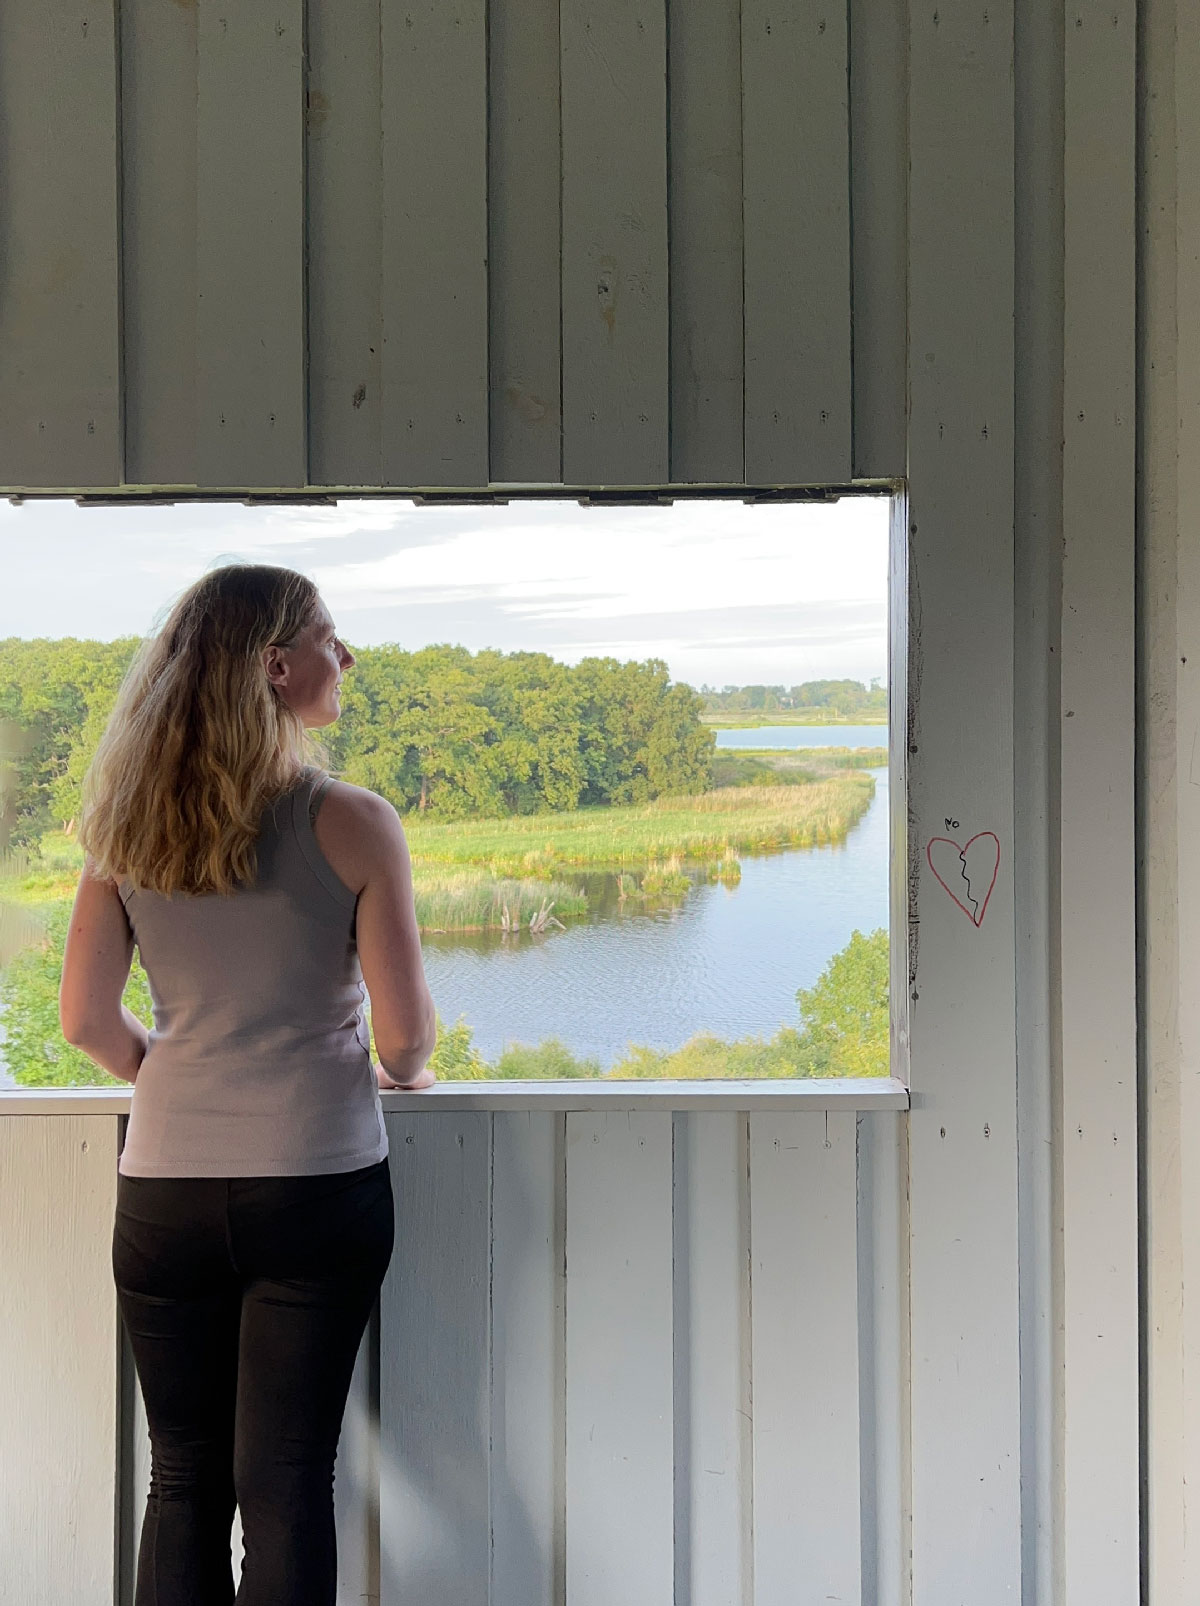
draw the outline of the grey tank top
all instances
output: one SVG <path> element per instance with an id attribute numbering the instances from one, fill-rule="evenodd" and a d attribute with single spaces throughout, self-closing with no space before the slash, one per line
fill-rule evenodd
<path id="1" fill-rule="evenodd" d="M 130 1176 L 217 1177 L 306 1175 L 350 1171 L 378 1162 L 387 1154 L 387 1139 L 364 1013 L 366 997 L 355 941 L 356 894 L 341 882 L 319 848 L 311 823 L 330 777 L 309 766 L 296 785 L 266 809 L 259 832 L 257 882 L 231 894 L 167 895 L 133 890 L 126 878 L 118 886 L 149 983 L 155 1016 L 147 1051 L 137 1074 L 119 1172 Z"/>

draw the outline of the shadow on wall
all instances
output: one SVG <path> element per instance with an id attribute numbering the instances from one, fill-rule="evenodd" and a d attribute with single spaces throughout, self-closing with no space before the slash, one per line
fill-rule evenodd
<path id="1" fill-rule="evenodd" d="M 556 1179 L 562 1175 L 563 1116 L 471 1113 L 428 1119 L 397 1116 L 388 1119 L 397 1210 L 396 1250 L 380 1301 L 378 1581 L 366 1577 L 366 1595 L 386 1599 L 561 1600 L 565 1587 L 563 1475 L 564 1282 L 553 1257 L 563 1203 Z M 358 1397 L 343 1440 L 361 1441 L 370 1431 L 371 1401 Z"/>

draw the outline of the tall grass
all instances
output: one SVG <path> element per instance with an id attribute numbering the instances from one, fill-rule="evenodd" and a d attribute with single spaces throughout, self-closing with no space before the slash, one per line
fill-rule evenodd
<path id="1" fill-rule="evenodd" d="M 488 873 L 467 868 L 459 871 L 414 871 L 414 898 L 418 923 L 423 932 L 478 931 L 527 928 L 543 909 L 561 919 L 587 914 L 588 902 L 586 895 L 563 882 L 525 879 L 497 879 Z"/>
<path id="2" fill-rule="evenodd" d="M 525 927 L 540 910 L 562 921 L 587 913 L 587 896 L 568 878 L 573 871 L 625 872 L 621 896 L 661 897 L 687 891 L 686 864 L 702 867 L 708 879 L 732 883 L 739 877 L 738 855 L 841 842 L 867 811 L 874 795 L 875 777 L 839 763 L 821 778 L 797 784 L 725 786 L 704 794 L 662 798 L 643 806 L 586 808 L 570 812 L 433 822 L 408 814 L 404 822 L 412 857 L 415 901 L 419 926 L 426 931 L 482 931 L 506 928 Z M 25 905 L 48 905 L 73 897 L 84 858 L 75 841 L 60 832 L 45 833 L 40 856 L 12 854 L 0 868 L 0 897 Z"/>
<path id="3" fill-rule="evenodd" d="M 564 869 L 624 870 L 672 859 L 717 862 L 739 853 L 765 852 L 841 841 L 866 812 L 874 795 L 875 777 L 859 771 L 802 786 L 729 787 L 697 796 L 664 798 L 641 806 L 588 808 L 566 813 L 429 823 L 409 816 L 404 821 L 416 874 L 423 877 L 431 866 L 485 866 L 495 876 L 555 880 Z"/>

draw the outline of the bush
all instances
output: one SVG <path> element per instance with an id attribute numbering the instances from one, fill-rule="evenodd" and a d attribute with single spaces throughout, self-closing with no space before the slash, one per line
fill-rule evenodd
<path id="1" fill-rule="evenodd" d="M 445 1027 L 439 1016 L 437 1042 L 429 1064 L 439 1078 L 447 1080 L 488 1080 L 493 1074 L 492 1068 L 483 1058 L 473 1044 L 473 1030 L 462 1016 L 452 1026 Z"/>
<path id="2" fill-rule="evenodd" d="M 803 1025 L 802 1040 L 805 1054 L 817 1068 L 811 1074 L 822 1076 L 888 1076 L 890 1055 L 889 976 L 889 943 L 887 930 L 878 929 L 867 936 L 855 930 L 848 945 L 832 957 L 812 989 L 800 989 L 797 994 Z"/>
<path id="3" fill-rule="evenodd" d="M 44 939 L 19 951 L 0 976 L 0 1002 L 5 1006 L 3 1056 L 15 1081 L 21 1086 L 127 1086 L 94 1063 L 82 1050 L 67 1043 L 60 1030 L 58 1004 L 66 937 L 73 905 L 61 904 L 48 911 Z M 122 1001 L 148 1028 L 154 1022 L 148 982 L 135 953 Z"/>
<path id="4" fill-rule="evenodd" d="M 494 1073 L 498 1079 L 542 1079 L 551 1080 L 601 1077 L 604 1073 L 599 1062 L 592 1058 L 576 1058 L 565 1044 L 559 1038 L 550 1038 L 537 1045 L 517 1043 L 508 1045 L 502 1053 Z"/>

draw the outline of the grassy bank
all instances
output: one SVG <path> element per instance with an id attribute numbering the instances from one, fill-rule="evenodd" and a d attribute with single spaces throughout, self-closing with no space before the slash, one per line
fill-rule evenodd
<path id="1" fill-rule="evenodd" d="M 738 878 L 737 855 L 840 842 L 865 813 L 874 795 L 874 777 L 848 765 L 845 756 L 772 754 L 737 755 L 744 769 L 749 759 L 767 766 L 740 785 L 730 784 L 697 796 L 667 798 L 635 807 L 606 807 L 486 820 L 429 821 L 410 814 L 404 821 L 413 860 L 414 889 L 419 925 L 426 931 L 477 931 L 524 927 L 543 916 L 564 922 L 587 913 L 587 898 L 570 877 L 572 871 L 622 873 L 621 898 L 660 897 L 686 892 L 690 869 L 729 883 Z M 0 901 L 41 911 L 73 897 L 83 859 L 78 843 L 59 831 L 45 835 L 40 856 L 14 855 L 0 869 Z"/>
<path id="2" fill-rule="evenodd" d="M 637 870 L 670 860 L 713 865 L 733 855 L 840 842 L 865 813 L 874 795 L 874 776 L 852 771 L 802 786 L 731 786 L 691 797 L 664 798 L 646 805 L 483 820 L 435 822 L 406 817 L 405 826 L 417 876 L 434 866 L 487 868 L 493 876 L 553 878 L 563 869 L 587 869 L 597 871 Z"/>

